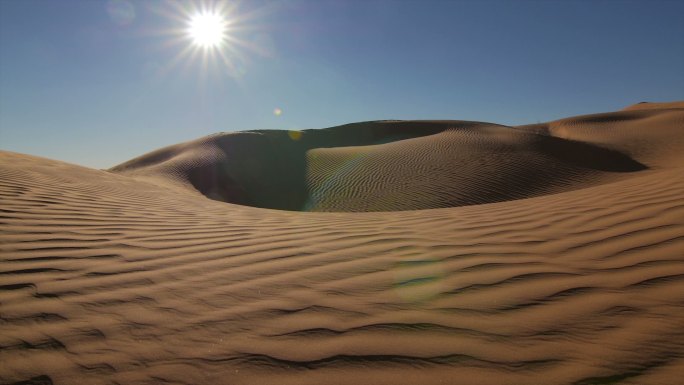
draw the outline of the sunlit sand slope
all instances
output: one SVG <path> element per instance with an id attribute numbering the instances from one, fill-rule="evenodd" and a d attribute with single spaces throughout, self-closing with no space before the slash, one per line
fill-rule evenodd
<path id="1" fill-rule="evenodd" d="M 563 119 L 543 124 L 524 126 L 518 128 L 544 135 L 548 135 L 569 140 L 589 143 L 624 154 L 651 168 L 668 168 L 681 166 L 684 162 L 684 102 L 656 104 L 652 106 L 646 102 L 647 107 L 632 106 L 622 111 L 609 113 L 587 115 Z M 660 109 L 655 107 L 663 105 Z"/>
<path id="2" fill-rule="evenodd" d="M 320 186 L 317 177 L 331 171 L 309 159 L 317 154 L 331 161 L 358 151 L 373 154 L 346 176 L 360 179 L 383 165 L 378 158 L 405 151 L 424 152 L 427 165 L 453 148 L 479 156 L 490 147 L 512 146 L 510 170 L 517 172 L 521 161 L 536 173 L 544 161 L 560 170 L 557 185 L 571 186 L 522 200 L 512 191 L 503 202 L 426 210 L 354 213 L 293 212 L 248 207 L 208 199 L 179 173 L 170 173 L 161 160 L 121 173 L 99 171 L 26 155 L 0 151 L 0 383 L 83 384 L 525 384 L 678 384 L 684 369 L 684 149 L 673 135 L 683 133 L 681 113 L 643 111 L 638 119 L 611 120 L 582 117 L 513 129 L 489 124 L 471 138 L 467 130 L 439 130 L 365 148 L 351 140 L 338 146 L 306 150 L 302 169 L 307 193 Z M 607 169 L 602 158 L 550 155 L 556 143 L 553 135 L 611 151 L 609 165 L 639 164 L 640 171 Z M 386 168 L 378 183 L 415 189 L 410 172 Z M 481 173 L 492 173 L 495 162 L 485 158 Z M 634 124 L 643 119 L 650 124 L 640 132 Z M 435 174 L 460 180 L 446 169 Z M 167 161 L 187 153 L 176 148 Z M 436 154 L 430 154 L 424 141 L 432 141 Z M 539 150 L 531 151 L 528 142 L 540 141 Z M 473 161 L 462 169 L 480 171 Z M 511 182 L 510 189 L 528 188 Z M 428 188 L 424 199 L 434 199 Z"/>
<path id="3" fill-rule="evenodd" d="M 571 190 L 621 179 L 632 173 L 648 169 L 645 165 L 618 149 L 605 148 L 588 140 L 563 137 L 547 130 L 526 130 L 486 123 L 456 121 L 392 122 L 394 121 L 364 123 L 293 133 L 281 131 L 262 131 L 221 134 L 165 148 L 117 166 L 112 171 L 162 184 L 171 183 L 202 193 L 212 199 L 251 206 L 302 211 L 393 211 L 451 207 L 505 201 Z"/>

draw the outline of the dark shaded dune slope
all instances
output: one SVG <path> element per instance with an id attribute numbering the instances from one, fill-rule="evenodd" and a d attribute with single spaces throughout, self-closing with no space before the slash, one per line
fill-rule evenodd
<path id="1" fill-rule="evenodd" d="M 171 146 L 155 151 L 114 167 L 111 171 L 138 176 L 166 179 L 187 187 L 191 187 L 212 199 L 250 206 L 298 211 L 304 207 L 308 198 L 306 183 L 306 151 L 312 148 L 322 147 L 351 146 L 382 143 L 434 134 L 444 130 L 442 122 L 368 122 L 345 125 L 326 129 L 298 131 L 266 130 L 216 134 L 193 141 Z"/>
<path id="2" fill-rule="evenodd" d="M 544 127 L 522 129 L 487 123 L 459 121 L 381 121 L 351 124 L 319 130 L 289 131 L 267 130 L 219 134 L 161 149 L 115 167 L 111 171 L 162 183 L 173 182 L 175 186 L 193 189 L 215 200 L 250 206 L 298 211 L 393 211 L 450 207 L 504 201 L 572 190 L 617 180 L 627 173 L 643 170 L 648 167 L 617 148 L 606 147 L 586 140 L 557 136 Z"/>

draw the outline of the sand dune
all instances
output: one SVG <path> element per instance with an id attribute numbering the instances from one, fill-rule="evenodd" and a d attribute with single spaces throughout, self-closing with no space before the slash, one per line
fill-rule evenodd
<path id="1" fill-rule="evenodd" d="M 664 104 L 518 127 L 460 121 L 420 122 L 372 122 L 295 133 L 268 131 L 217 135 L 161 149 L 105 171 L 9 152 L 0 152 L 0 384 L 25 384 L 677 384 L 684 372 L 684 113 L 682 104 Z"/>
<path id="2" fill-rule="evenodd" d="M 498 202 L 572 190 L 618 180 L 649 168 L 624 152 L 625 148 L 607 148 L 605 144 L 565 137 L 545 127 L 520 129 L 488 123 L 453 121 L 388 122 L 351 124 L 322 130 L 305 130 L 295 134 L 282 131 L 267 130 L 216 135 L 162 149 L 114 167 L 112 171 L 144 180 L 185 188 L 216 200 L 258 207 L 302 211 L 395 211 L 451 207 Z M 665 139 L 678 137 L 677 132 L 671 131 Z M 631 114 L 646 117 L 647 113 L 637 112 Z"/>

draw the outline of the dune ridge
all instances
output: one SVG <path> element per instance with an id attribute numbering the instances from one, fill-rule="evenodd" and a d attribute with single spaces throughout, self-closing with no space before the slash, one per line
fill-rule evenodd
<path id="1" fill-rule="evenodd" d="M 513 127 L 471 122 L 375 122 L 292 135 L 267 131 L 209 137 L 153 152 L 105 172 L 12 152 L 0 152 L 0 384 L 195 384 L 206 383 L 229 384 L 676 384 L 684 371 L 684 185 L 683 108 L 660 108 L 582 116 L 536 125 Z M 391 188 L 400 198 L 382 197 L 370 208 L 366 198 Z M 251 195 L 261 186 L 284 190 L 282 194 Z M 244 158 L 267 146 L 256 163 Z M 286 210 L 251 207 L 246 203 L 275 205 Z"/>

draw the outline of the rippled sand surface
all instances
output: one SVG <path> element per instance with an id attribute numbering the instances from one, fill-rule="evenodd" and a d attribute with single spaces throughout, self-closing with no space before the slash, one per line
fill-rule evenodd
<path id="1" fill-rule="evenodd" d="M 637 105 L 619 112 L 582 116 L 518 128 L 474 122 L 375 122 L 294 133 L 265 131 L 218 135 L 158 150 L 104 172 L 22 154 L 0 152 L 0 384 L 678 384 L 684 373 L 684 111 L 676 104 Z"/>

